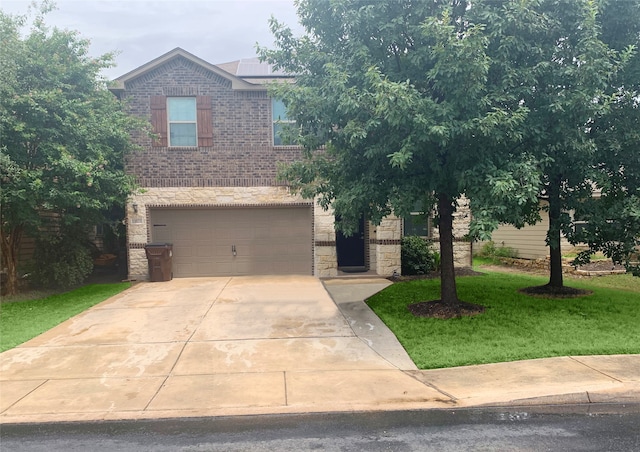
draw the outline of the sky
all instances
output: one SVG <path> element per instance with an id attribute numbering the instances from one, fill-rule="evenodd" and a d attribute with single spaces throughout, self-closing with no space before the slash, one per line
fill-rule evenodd
<path id="1" fill-rule="evenodd" d="M 300 31 L 293 0 L 65 0 L 55 0 L 57 8 L 45 17 L 45 23 L 49 26 L 79 31 L 81 36 L 91 41 L 90 52 L 93 57 L 109 52 L 116 52 L 116 66 L 103 72 L 107 78 L 114 79 L 177 47 L 181 48 L 213 64 L 223 63 L 256 56 L 256 43 L 264 47 L 273 47 L 273 37 L 269 29 L 268 21 L 272 15 L 280 22 L 287 24 L 296 32 Z M 26 14 L 31 0 L 0 0 L 0 9 L 9 14 Z"/>

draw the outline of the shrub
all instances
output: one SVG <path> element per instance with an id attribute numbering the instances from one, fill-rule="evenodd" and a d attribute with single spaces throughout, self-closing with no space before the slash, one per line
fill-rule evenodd
<path id="1" fill-rule="evenodd" d="M 407 236 L 402 239 L 401 246 L 401 270 L 403 275 L 414 275 L 425 274 L 437 270 L 440 261 L 440 257 L 438 253 L 432 250 L 431 245 L 429 241 L 417 236 Z"/>
<path id="2" fill-rule="evenodd" d="M 503 246 L 496 247 L 495 243 L 493 241 L 489 241 L 483 245 L 481 251 L 477 254 L 482 257 L 493 258 L 498 258 L 502 257 L 513 258 L 517 257 L 518 252 L 514 248 Z"/>
<path id="3" fill-rule="evenodd" d="M 33 277 L 34 281 L 44 287 L 69 288 L 81 284 L 93 270 L 93 263 L 89 249 L 84 244 L 73 238 L 58 237 L 51 239 L 38 241 L 34 253 L 34 270 Z"/>

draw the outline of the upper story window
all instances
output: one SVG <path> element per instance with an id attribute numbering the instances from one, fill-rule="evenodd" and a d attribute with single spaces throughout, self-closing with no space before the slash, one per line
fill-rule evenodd
<path id="1" fill-rule="evenodd" d="M 295 121 L 288 119 L 285 104 L 280 100 L 272 99 L 272 108 L 273 134 L 274 146 L 278 146 L 297 145 L 296 141 L 287 135 L 292 125 L 295 125 Z"/>
<path id="2" fill-rule="evenodd" d="M 212 96 L 181 97 L 151 96 L 150 100 L 151 120 L 153 131 L 156 136 L 153 142 L 153 146 L 168 147 L 209 147 L 213 145 Z"/>
<path id="3" fill-rule="evenodd" d="M 196 97 L 167 97 L 169 140 L 169 147 L 197 147 L 197 122 Z"/>

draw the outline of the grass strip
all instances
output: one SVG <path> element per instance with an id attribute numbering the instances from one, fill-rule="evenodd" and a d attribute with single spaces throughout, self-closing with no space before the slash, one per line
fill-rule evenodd
<path id="1" fill-rule="evenodd" d="M 66 320 L 115 295 L 130 287 L 132 283 L 117 283 L 113 284 L 92 284 L 64 293 L 49 296 L 44 298 L 0 304 L 0 352 L 13 348 L 52 328 Z"/>
<path id="2" fill-rule="evenodd" d="M 464 301 L 485 306 L 487 311 L 479 316 L 445 320 L 414 317 L 406 307 L 410 304 L 439 298 L 439 280 L 418 280 L 396 283 L 368 299 L 368 304 L 393 332 L 420 369 L 428 369 L 569 355 L 631 354 L 640 353 L 640 291 L 617 290 L 592 284 L 589 280 L 569 280 L 566 285 L 593 290 L 593 294 L 581 298 L 558 299 L 538 298 L 519 293 L 520 288 L 545 284 L 549 278 L 516 274 L 489 272 L 481 276 L 461 277 L 457 279 L 459 297 Z"/>

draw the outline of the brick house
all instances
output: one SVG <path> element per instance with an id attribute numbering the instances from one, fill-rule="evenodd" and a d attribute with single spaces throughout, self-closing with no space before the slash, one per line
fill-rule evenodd
<path id="1" fill-rule="evenodd" d="M 128 156 L 127 171 L 135 176 L 142 191 L 129 199 L 127 207 L 128 274 L 130 278 L 147 279 L 148 270 L 144 247 L 148 242 L 173 242 L 173 272 L 175 277 L 265 274 L 307 274 L 321 277 L 338 275 L 338 269 L 368 271 L 387 276 L 400 269 L 401 219 L 389 218 L 379 226 L 363 225 L 361 233 L 348 239 L 334 232 L 334 214 L 324 211 L 313 202 L 292 194 L 276 177 L 278 164 L 291 162 L 301 157 L 301 148 L 281 143 L 277 133 L 283 119 L 282 105 L 267 96 L 266 82 L 279 79 L 286 82 L 285 75 L 272 73 L 269 67 L 253 59 L 220 65 L 213 65 L 181 49 L 177 48 L 114 80 L 111 90 L 118 96 L 128 98 L 133 114 L 149 119 L 154 129 L 154 138 L 140 135 L 133 138 L 142 149 Z"/>
<path id="2" fill-rule="evenodd" d="M 150 119 L 155 137 L 137 136 L 133 138 L 142 149 L 128 156 L 127 171 L 135 176 L 142 191 L 129 199 L 127 206 L 128 273 L 131 279 L 148 279 L 148 268 L 144 246 L 155 241 L 173 243 L 173 277 L 269 274 L 306 274 L 321 277 L 336 276 L 342 272 L 365 271 L 382 276 L 400 272 L 400 244 L 403 227 L 403 219 L 388 217 L 378 226 L 362 221 L 360 232 L 350 238 L 334 231 L 334 215 L 313 202 L 292 194 L 286 185 L 277 180 L 277 166 L 302 158 L 301 148 L 283 143 L 277 132 L 287 117 L 282 104 L 268 97 L 266 83 L 272 81 L 291 81 L 290 77 L 272 71 L 270 66 L 251 59 L 218 65 L 211 64 L 181 49 L 177 48 L 114 80 L 111 91 L 118 96 L 128 98 L 133 114 Z M 461 265 L 468 265 L 463 256 Z"/>

